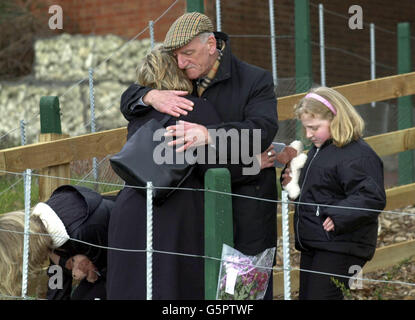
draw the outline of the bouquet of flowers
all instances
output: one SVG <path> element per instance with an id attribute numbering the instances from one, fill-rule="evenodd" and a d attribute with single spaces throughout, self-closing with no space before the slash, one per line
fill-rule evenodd
<path id="1" fill-rule="evenodd" d="M 247 256 L 235 249 L 224 244 L 222 251 L 222 258 L 219 275 L 216 299 L 221 300 L 262 300 L 267 289 L 269 277 L 272 276 L 272 268 L 275 251 L 275 248 L 270 248 L 255 256 Z"/>

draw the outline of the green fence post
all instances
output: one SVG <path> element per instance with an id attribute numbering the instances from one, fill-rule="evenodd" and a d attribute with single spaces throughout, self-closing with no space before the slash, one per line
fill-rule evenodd
<path id="1" fill-rule="evenodd" d="M 295 55 L 296 89 L 296 93 L 301 93 L 309 90 L 312 85 L 312 68 L 311 45 L 311 33 L 309 4 L 309 0 L 295 0 Z M 301 124 L 298 120 L 296 123 L 296 134 L 297 140 L 301 135 Z"/>
<path id="2" fill-rule="evenodd" d="M 43 96 L 40 100 L 40 130 L 41 134 L 47 133 L 51 133 L 62 134 L 61 125 L 59 100 L 57 96 Z"/>
<path id="3" fill-rule="evenodd" d="M 411 58 L 411 46 L 410 25 L 407 21 L 403 23 L 398 23 L 397 29 L 398 39 L 398 62 L 397 60 L 398 74 L 408 73 L 412 71 Z M 398 184 L 401 185 L 412 183 L 414 178 L 414 161 L 412 149 L 404 152 L 399 153 L 398 158 L 399 167 L 398 170 Z M 412 96 L 398 97 L 398 130 L 410 128 L 413 126 Z"/>
<path id="4" fill-rule="evenodd" d="M 46 142 L 66 138 L 70 135 L 62 134 L 60 112 L 59 100 L 57 96 L 43 96 L 40 100 L 40 129 L 39 142 Z M 70 163 L 64 164 L 41 169 L 40 172 L 41 175 L 38 180 L 39 188 L 39 201 L 43 202 L 47 200 L 55 189 L 61 185 L 71 183 L 68 179 L 70 176 Z M 64 178 L 63 179 L 53 178 L 49 178 L 48 176 Z"/>
<path id="5" fill-rule="evenodd" d="M 205 255 L 210 257 L 221 258 L 221 255 L 223 243 L 233 247 L 233 232 L 232 209 L 232 198 L 230 195 L 207 191 L 205 191 Z M 221 168 L 217 169 L 209 169 L 205 175 L 205 189 L 229 193 L 231 192 L 230 175 L 228 169 Z M 220 266 L 220 261 L 211 259 L 205 259 L 205 300 L 215 300 Z"/>
<path id="6" fill-rule="evenodd" d="M 188 0 L 186 1 L 187 5 L 186 8 L 187 12 L 197 12 L 204 13 L 204 0 Z"/>

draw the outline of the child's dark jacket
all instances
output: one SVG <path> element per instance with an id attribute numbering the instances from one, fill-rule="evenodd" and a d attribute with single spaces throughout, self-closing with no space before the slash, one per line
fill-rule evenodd
<path id="1" fill-rule="evenodd" d="M 297 204 L 294 219 L 294 226 L 296 237 L 296 248 L 301 251 L 309 249 L 316 249 L 347 254 L 370 260 L 373 256 L 376 248 L 379 211 L 369 211 L 373 210 L 383 210 L 386 203 L 386 196 L 384 188 L 383 163 L 377 155 L 362 138 L 341 148 L 335 146 L 331 141 L 327 141 L 319 150 L 315 146 L 309 151 L 307 161 L 301 173 L 300 180 L 301 194 L 295 201 L 314 205 Z M 327 216 L 333 220 L 335 227 L 334 231 L 326 232 L 322 225 Z"/>

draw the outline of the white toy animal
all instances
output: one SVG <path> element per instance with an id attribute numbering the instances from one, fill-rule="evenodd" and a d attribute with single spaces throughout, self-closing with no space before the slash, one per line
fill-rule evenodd
<path id="1" fill-rule="evenodd" d="M 302 142 L 298 140 L 294 140 L 289 146 L 293 148 L 297 151 L 297 155 L 288 163 L 290 170 L 290 176 L 291 178 L 286 185 L 283 180 L 283 189 L 287 191 L 290 198 L 294 200 L 299 196 L 300 192 L 299 179 L 301 170 L 303 167 L 307 159 L 307 155 L 303 152 L 304 148 Z"/>

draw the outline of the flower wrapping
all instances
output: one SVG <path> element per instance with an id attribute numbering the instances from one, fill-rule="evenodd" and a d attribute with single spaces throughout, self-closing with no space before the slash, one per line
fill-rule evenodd
<path id="1" fill-rule="evenodd" d="M 263 299 L 268 285 L 269 278 L 272 274 L 272 267 L 276 248 L 270 248 L 255 256 L 248 256 L 229 246 L 224 243 L 222 251 L 221 264 L 219 274 L 216 300 L 259 300 Z"/>

